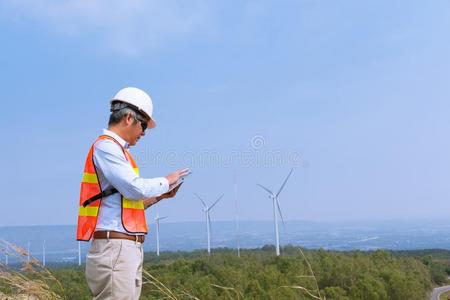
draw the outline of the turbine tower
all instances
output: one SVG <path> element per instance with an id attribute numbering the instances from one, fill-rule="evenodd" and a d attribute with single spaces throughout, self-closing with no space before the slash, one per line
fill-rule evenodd
<path id="1" fill-rule="evenodd" d="M 159 217 L 159 214 L 157 214 L 154 220 L 155 220 L 156 228 L 156 238 L 157 252 L 157 256 L 161 255 L 160 254 L 160 250 L 159 233 L 159 221 L 168 217 Z"/>
<path id="2" fill-rule="evenodd" d="M 208 255 L 210 255 L 211 251 L 210 234 L 211 228 L 210 211 L 221 199 L 224 195 L 221 195 L 212 205 L 208 207 L 202 198 L 195 194 L 197 198 L 201 201 L 204 207 L 205 216 L 206 218 L 207 238 L 207 245 Z"/>
<path id="3" fill-rule="evenodd" d="M 269 194 L 269 198 L 271 198 L 273 203 L 273 208 L 274 228 L 275 232 L 276 248 L 276 255 L 279 256 L 280 254 L 279 236 L 278 225 L 278 214 L 279 214 L 283 223 L 283 226 L 285 226 L 284 220 L 281 211 L 280 205 L 278 199 L 278 197 L 285 186 L 287 182 L 293 171 L 293 167 L 290 172 L 284 181 L 278 192 L 276 194 L 266 187 L 260 184 L 256 184 L 260 187 L 265 190 Z M 277 215 L 277 211 L 278 209 L 278 213 Z"/>
<path id="4" fill-rule="evenodd" d="M 5 245 L 5 250 L 4 248 L 5 254 L 5 265 L 8 266 L 9 261 L 8 252 L 9 251 L 8 247 L 9 249 L 8 245 Z"/>
<path id="5" fill-rule="evenodd" d="M 81 241 L 78 241 L 78 266 L 81 266 Z"/>
<path id="6" fill-rule="evenodd" d="M 235 216 L 236 228 L 236 232 L 237 252 L 237 256 L 240 257 L 240 244 L 239 225 L 239 216 L 238 197 L 238 191 L 237 180 L 236 169 L 234 172 L 234 188 L 235 208 Z"/>
<path id="7" fill-rule="evenodd" d="M 46 252 L 45 252 L 46 250 L 45 245 L 46 241 L 44 239 L 42 248 L 43 250 L 43 265 L 45 268 L 46 264 Z"/>

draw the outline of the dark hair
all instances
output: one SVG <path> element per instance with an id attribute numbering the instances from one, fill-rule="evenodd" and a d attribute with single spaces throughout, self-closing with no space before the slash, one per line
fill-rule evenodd
<path id="1" fill-rule="evenodd" d="M 148 117 L 136 110 L 138 109 L 131 105 L 130 104 L 119 101 L 113 101 L 111 104 L 111 109 L 110 107 L 111 114 L 109 119 L 108 126 L 120 123 L 120 122 L 126 115 L 131 114 L 134 118 L 134 125 L 138 120 L 142 123 L 146 123 L 148 121 Z"/>
<path id="2" fill-rule="evenodd" d="M 114 101 L 111 103 L 111 107 L 110 109 L 111 113 L 109 119 L 108 126 L 109 126 L 120 123 L 120 122 L 123 118 L 129 114 L 130 114 L 135 118 L 134 122 L 136 123 L 136 112 L 126 103 L 119 101 Z"/>

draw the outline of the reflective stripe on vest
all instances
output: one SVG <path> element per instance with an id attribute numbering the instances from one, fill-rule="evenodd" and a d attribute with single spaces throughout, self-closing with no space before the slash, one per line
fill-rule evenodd
<path id="1" fill-rule="evenodd" d="M 146 234 L 148 231 L 147 224 L 145 219 L 145 215 L 144 200 L 134 200 L 128 199 L 122 196 L 122 224 L 125 230 L 131 233 L 139 233 Z M 134 170 L 137 175 L 139 175 L 139 171 L 135 161 L 131 155 L 128 150 L 123 148 L 126 159 L 129 161 Z"/>
<path id="2" fill-rule="evenodd" d="M 125 156 L 137 175 L 139 175 L 139 170 L 134 160 L 128 150 L 122 147 L 114 138 L 107 136 L 100 136 L 91 147 L 86 160 L 81 183 L 77 232 L 77 240 L 88 241 L 92 238 L 97 223 L 99 208 L 100 210 L 101 199 L 92 202 L 84 208 L 83 205 L 84 201 L 102 192 L 93 160 L 93 156 L 94 146 L 97 141 L 104 139 L 109 139 L 117 143 L 121 148 Z M 134 233 L 140 233 L 145 234 L 148 230 L 145 218 L 144 200 L 132 200 L 121 196 L 121 205 L 122 225 L 127 232 Z"/>

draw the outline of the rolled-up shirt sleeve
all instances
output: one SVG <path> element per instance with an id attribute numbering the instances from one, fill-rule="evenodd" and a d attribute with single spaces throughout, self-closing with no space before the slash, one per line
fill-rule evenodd
<path id="1" fill-rule="evenodd" d="M 135 173 L 131 165 L 126 159 L 122 149 L 115 142 L 108 140 L 102 140 L 97 142 L 94 149 L 94 163 L 98 173 L 101 173 L 102 176 L 126 198 L 134 200 L 158 196 L 167 192 L 169 188 L 168 180 L 164 177 L 161 177 L 148 179 L 140 177 Z"/>

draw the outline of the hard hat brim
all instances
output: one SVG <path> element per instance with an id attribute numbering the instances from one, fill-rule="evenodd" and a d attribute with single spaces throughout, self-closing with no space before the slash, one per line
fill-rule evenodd
<path id="1" fill-rule="evenodd" d="M 155 121 L 154 121 L 151 117 L 147 123 L 147 128 L 151 129 L 156 127 L 157 125 Z"/>
<path id="2" fill-rule="evenodd" d="M 145 111 L 139 109 L 132 105 L 136 110 L 147 118 L 148 118 L 147 124 L 147 128 L 151 129 L 156 127 L 157 125 L 154 119 L 148 115 Z"/>

